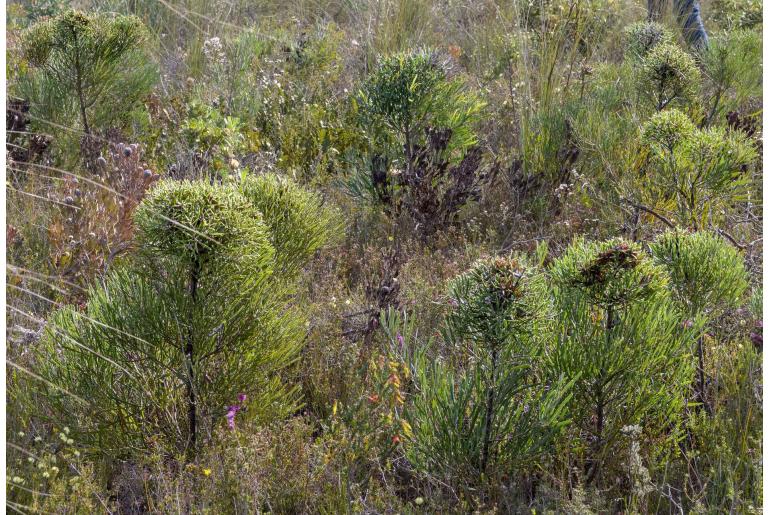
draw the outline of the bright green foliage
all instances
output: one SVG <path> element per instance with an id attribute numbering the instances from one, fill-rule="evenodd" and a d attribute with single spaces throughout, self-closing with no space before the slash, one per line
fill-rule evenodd
<path id="1" fill-rule="evenodd" d="M 680 48 L 673 44 L 664 43 L 654 47 L 642 60 L 638 76 L 638 86 L 641 96 L 645 99 L 659 111 L 675 105 L 687 105 L 693 100 L 699 91 L 701 78 L 700 73 L 693 58 Z"/>
<path id="2" fill-rule="evenodd" d="M 488 476 L 531 464 L 543 453 L 566 422 L 565 413 L 567 398 L 559 380 L 547 387 L 539 381 L 532 363 L 539 353 L 545 327 L 544 323 L 548 310 L 543 276 L 511 259 L 500 258 L 478 262 L 470 271 L 456 279 L 450 287 L 450 296 L 455 307 L 446 320 L 446 339 L 455 345 L 468 345 L 472 360 L 465 372 L 455 372 L 442 362 L 435 362 L 419 371 L 417 381 L 420 389 L 411 418 L 414 435 L 410 458 L 421 470 L 445 481 L 471 485 Z"/>
<path id="3" fill-rule="evenodd" d="M 547 353 L 547 365 L 554 374 L 576 379 L 571 414 L 589 449 L 585 468 L 589 482 L 601 477 L 604 460 L 617 450 L 616 443 L 623 426 L 643 423 L 645 434 L 659 436 L 670 435 L 692 377 L 689 348 L 699 324 L 686 329 L 682 327 L 683 318 L 668 297 L 666 271 L 653 263 L 637 244 L 615 239 L 597 243 L 578 239 L 552 266 L 551 274 L 558 313 L 558 330 L 555 343 Z"/>
<path id="4" fill-rule="evenodd" d="M 658 113 L 651 118 L 643 129 L 643 141 L 652 149 L 652 183 L 648 189 L 658 197 L 655 201 L 660 209 L 673 211 L 679 224 L 697 229 L 705 227 L 719 219 L 721 209 L 727 207 L 744 193 L 747 185 L 747 169 L 758 158 L 754 145 L 742 132 L 728 131 L 723 128 L 712 128 L 695 131 L 684 115 L 671 113 Z"/>
<path id="5" fill-rule="evenodd" d="M 238 186 L 241 193 L 261 212 L 270 231 L 270 240 L 276 251 L 276 269 L 290 275 L 297 272 L 314 252 L 329 240 L 337 237 L 340 230 L 339 215 L 333 208 L 324 205 L 319 195 L 297 185 L 287 178 L 273 174 L 244 177 Z"/>
<path id="6" fill-rule="evenodd" d="M 737 306 L 748 285 L 747 276 L 742 257 L 736 248 L 714 233 L 704 231 L 690 232 L 679 230 L 673 230 L 662 233 L 650 247 L 654 261 L 666 269 L 670 279 L 669 286 L 675 299 L 682 307 L 683 311 L 693 317 L 707 313 L 713 316 L 723 309 Z"/>
<path id="7" fill-rule="evenodd" d="M 22 34 L 22 45 L 24 56 L 34 68 L 40 71 L 49 87 L 61 91 L 55 98 L 75 100 L 84 132 L 91 133 L 90 121 L 95 115 L 101 119 L 113 119 L 117 115 L 128 112 L 148 91 L 154 80 L 154 72 L 141 50 L 148 36 L 143 24 L 137 17 L 120 15 L 115 17 L 104 14 L 88 14 L 77 11 L 68 11 L 53 18 L 36 24 Z M 51 100 L 44 98 L 39 100 L 45 102 Z"/>
<path id="8" fill-rule="evenodd" d="M 672 152 L 681 143 L 688 140 L 695 132 L 696 128 L 692 121 L 683 113 L 677 109 L 671 109 L 656 114 L 646 123 L 643 129 L 643 139 L 658 152 Z"/>
<path id="9" fill-rule="evenodd" d="M 135 223 L 139 230 L 138 239 L 143 250 L 178 260 L 186 265 L 197 261 L 203 267 L 208 260 L 224 259 L 229 263 L 245 262 L 254 257 L 253 265 L 263 267 L 272 260 L 273 252 L 261 214 L 246 198 L 233 189 L 213 186 L 204 182 L 175 181 L 164 181 L 156 186 L 151 195 L 142 202 L 135 213 Z M 238 249 L 238 254 L 233 253 L 233 249 Z M 239 260 L 231 259 L 237 255 Z"/>
<path id="10" fill-rule="evenodd" d="M 642 59 L 654 48 L 660 44 L 668 44 L 672 43 L 674 39 L 672 33 L 666 29 L 663 25 L 655 22 L 637 22 L 625 28 L 624 32 L 624 36 L 626 51 L 626 55 L 636 60 Z"/>
<path id="11" fill-rule="evenodd" d="M 48 397 L 59 421 L 66 419 L 83 434 L 81 438 L 111 456 L 128 455 L 154 442 L 167 452 L 184 452 L 192 459 L 203 435 L 224 424 L 227 405 L 236 404 L 239 393 L 248 395 L 248 411 L 239 413 L 236 423 L 251 419 L 262 422 L 287 415 L 297 406 L 296 390 L 283 383 L 278 373 L 294 360 L 301 346 L 300 317 L 286 305 L 285 283 L 273 273 L 274 255 L 269 232 L 258 209 L 231 187 L 185 182 L 163 182 L 144 200 L 136 214 L 138 253 L 109 273 L 103 284 L 90 290 L 85 312 L 69 307 L 58 312 L 49 320 L 41 357 L 43 378 L 88 402 L 83 407 L 62 391 L 51 390 Z"/>
<path id="12" fill-rule="evenodd" d="M 381 61 L 376 71 L 366 79 L 359 94 L 362 113 L 369 130 L 375 140 L 379 139 L 372 130 L 380 126 L 400 145 L 404 145 L 407 161 L 412 160 L 416 145 L 424 141 L 426 128 L 452 129 L 452 138 L 449 148 L 463 150 L 475 144 L 477 140 L 472 127 L 479 116 L 483 103 L 465 87 L 459 78 L 450 79 L 438 54 L 434 51 L 420 50 L 390 56 Z"/>

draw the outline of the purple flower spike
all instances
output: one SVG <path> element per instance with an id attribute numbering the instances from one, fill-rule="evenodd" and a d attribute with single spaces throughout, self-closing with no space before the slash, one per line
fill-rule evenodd
<path id="1" fill-rule="evenodd" d="M 239 403 L 243 404 L 247 398 L 247 395 L 243 393 L 241 393 L 238 395 L 238 399 Z"/>

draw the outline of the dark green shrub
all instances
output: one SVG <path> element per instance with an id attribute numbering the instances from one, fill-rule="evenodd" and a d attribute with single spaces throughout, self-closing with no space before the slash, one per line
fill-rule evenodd
<path id="1" fill-rule="evenodd" d="M 472 92 L 467 89 L 459 78 L 450 78 L 439 54 L 435 51 L 422 50 L 396 54 L 383 59 L 376 70 L 363 83 L 358 99 L 363 118 L 376 149 L 381 152 L 386 149 L 378 148 L 385 142 L 393 140 L 399 153 L 403 147 L 403 162 L 408 168 L 415 156 L 416 147 L 426 142 L 428 128 L 451 130 L 448 151 L 463 151 L 476 143 L 476 136 L 473 131 L 473 124 L 479 117 L 483 104 Z"/>

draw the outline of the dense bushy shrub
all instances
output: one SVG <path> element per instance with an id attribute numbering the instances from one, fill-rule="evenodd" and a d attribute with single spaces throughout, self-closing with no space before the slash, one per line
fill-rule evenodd
<path id="1" fill-rule="evenodd" d="M 624 29 L 624 36 L 627 55 L 637 60 L 643 59 L 652 49 L 660 44 L 673 43 L 673 35 L 661 24 L 654 22 L 638 22 L 629 26 Z"/>
<path id="2" fill-rule="evenodd" d="M 589 483 L 602 477 L 603 466 L 615 452 L 623 427 L 641 423 L 648 437 L 676 436 L 671 431 L 683 406 L 692 376 L 688 345 L 693 341 L 699 326 L 698 320 L 683 330 L 684 315 L 675 308 L 668 295 L 665 270 L 652 262 L 639 245 L 618 238 L 602 242 L 588 242 L 579 238 L 552 264 L 550 275 L 554 282 L 558 333 L 547 354 L 548 367 L 555 373 L 575 379 L 571 415 L 585 446 L 585 472 Z"/>
<path id="3" fill-rule="evenodd" d="M 638 87 L 641 97 L 658 111 L 677 105 L 688 105 L 696 96 L 700 87 L 701 78 L 699 69 L 691 56 L 674 44 L 663 43 L 656 46 L 642 59 L 638 74 Z"/>
<path id="4" fill-rule="evenodd" d="M 643 127 L 643 141 L 651 150 L 651 184 L 648 190 L 658 196 L 655 200 L 663 210 L 674 212 L 676 223 L 697 229 L 706 227 L 719 221 L 724 210 L 738 200 L 745 191 L 749 166 L 757 159 L 756 149 L 744 133 L 720 128 L 698 129 L 681 113 L 673 111 L 655 114 Z"/>
<path id="5" fill-rule="evenodd" d="M 37 103 L 46 104 L 53 102 L 75 103 L 82 128 L 87 134 L 92 132 L 92 121 L 95 117 L 107 123 L 130 111 L 148 91 L 154 80 L 155 73 L 142 50 L 148 35 L 140 20 L 133 16 L 111 16 L 104 14 L 90 14 L 70 10 L 48 20 L 39 22 L 28 29 L 21 38 L 24 55 L 34 69 L 42 73 L 42 97 L 32 99 Z M 63 122 L 67 124 L 67 120 L 47 120 Z M 32 76 L 33 86 L 37 79 Z"/>
<path id="6" fill-rule="evenodd" d="M 660 235 L 650 247 L 654 261 L 666 269 L 669 277 L 669 285 L 673 298 L 679 305 L 682 312 L 691 320 L 700 317 L 712 321 L 726 309 L 737 306 L 748 285 L 743 260 L 736 248 L 715 234 L 702 231 L 692 233 L 679 230 L 673 230 Z M 699 381 L 697 389 L 698 399 L 710 411 L 706 390 L 705 352 L 703 339 L 699 337 L 695 351 L 697 357 Z"/>
<path id="7" fill-rule="evenodd" d="M 238 185 L 239 191 L 262 213 L 270 231 L 269 238 L 276 251 L 276 270 L 289 275 L 294 273 L 326 242 L 333 239 L 338 239 L 341 228 L 336 210 L 324 204 L 323 199 L 317 194 L 300 187 L 287 178 L 272 174 L 255 176 L 245 176 Z"/>
<path id="8" fill-rule="evenodd" d="M 50 402 L 58 417 L 70 418 L 86 443 L 99 445 L 99 451 L 113 456 L 130 455 L 154 441 L 164 452 L 186 452 L 188 459 L 194 458 L 198 444 L 218 425 L 222 425 L 229 406 L 247 400 L 247 416 L 262 422 L 289 414 L 296 406 L 296 389 L 283 383 L 278 373 L 295 359 L 301 343 L 298 312 L 286 307 L 286 283 L 275 272 L 281 269 L 281 253 L 276 264 L 270 227 L 278 228 L 285 247 L 308 257 L 302 241 L 317 248 L 322 236 L 310 234 L 312 225 L 299 214 L 290 221 L 274 210 L 264 213 L 233 187 L 186 182 L 162 182 L 144 200 L 134 216 L 138 232 L 136 253 L 106 276 L 104 284 L 91 289 L 84 312 L 71 306 L 58 312 L 49 320 L 42 355 L 46 380 L 60 388 L 50 392 Z M 269 206 L 271 198 L 264 201 L 259 191 L 251 191 L 252 197 Z M 87 410 L 75 400 L 87 398 Z M 295 266 L 301 261 L 288 252 Z"/>
<path id="9" fill-rule="evenodd" d="M 411 417 L 414 435 L 408 454 L 419 470 L 443 482 L 462 487 L 480 486 L 494 476 L 510 474 L 536 462 L 566 423 L 565 406 L 567 397 L 560 381 L 542 383 L 534 364 L 540 353 L 547 328 L 546 320 L 549 309 L 543 275 L 513 259 L 498 258 L 478 262 L 471 270 L 457 278 L 449 288 L 453 308 L 446 320 L 446 340 L 464 350 L 471 359 L 465 370 L 457 371 L 441 361 L 425 365 L 416 378 L 418 391 Z"/>

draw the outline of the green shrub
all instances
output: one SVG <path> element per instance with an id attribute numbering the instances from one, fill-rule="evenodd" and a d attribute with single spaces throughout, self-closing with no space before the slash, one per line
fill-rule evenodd
<path id="1" fill-rule="evenodd" d="M 677 105 L 687 105 L 694 100 L 700 88 L 701 78 L 697 65 L 691 56 L 674 44 L 663 43 L 656 46 L 642 59 L 638 74 L 638 86 L 639 92 L 643 99 L 659 111 Z"/>
<path id="2" fill-rule="evenodd" d="M 228 405 L 235 406 L 240 395 L 246 395 L 248 409 L 241 416 L 263 422 L 287 415 L 297 407 L 296 388 L 284 383 L 278 373 L 294 360 L 301 345 L 300 320 L 296 311 L 287 307 L 286 284 L 277 274 L 270 232 L 259 210 L 232 187 L 174 181 L 160 183 L 137 209 L 135 220 L 138 232 L 136 253 L 108 274 L 102 285 L 90 289 L 85 311 L 68 306 L 50 318 L 40 355 L 43 378 L 62 389 L 50 391 L 50 404 L 57 416 L 76 419 L 81 439 L 109 456 L 123 456 L 153 447 L 152 441 L 165 453 L 186 452 L 187 460 L 193 459 L 203 437 L 224 423 Z M 88 400 L 83 407 L 66 392 Z"/>
<path id="3" fill-rule="evenodd" d="M 555 342 L 548 350 L 547 365 L 554 374 L 576 379 L 571 414 L 587 451 L 585 471 L 589 483 L 602 478 L 604 466 L 611 464 L 622 428 L 629 425 L 642 424 L 646 435 L 657 439 L 676 435 L 675 427 L 692 377 L 688 347 L 699 327 L 697 319 L 690 328 L 682 329 L 683 318 L 668 297 L 666 271 L 654 264 L 638 245 L 619 239 L 592 243 L 578 238 L 553 265 L 551 270 L 557 309 L 558 330 Z"/>
<path id="4" fill-rule="evenodd" d="M 476 143 L 476 136 L 473 130 L 473 124 L 479 117 L 483 104 L 474 94 L 467 89 L 459 78 L 450 79 L 438 53 L 434 51 L 420 50 L 396 54 L 383 59 L 375 70 L 364 82 L 359 93 L 360 108 L 375 149 L 381 153 L 389 148 L 380 148 L 384 142 L 394 141 L 399 153 L 402 147 L 405 167 L 410 167 L 418 146 L 426 141 L 428 128 L 452 130 L 448 149 L 461 151 L 468 148 Z M 378 134 L 377 129 L 385 132 Z"/>
<path id="5" fill-rule="evenodd" d="M 727 210 L 745 194 L 748 182 L 748 168 L 757 158 L 755 147 L 744 133 L 716 127 L 697 131 L 683 114 L 673 113 L 656 113 L 643 127 L 643 141 L 652 151 L 650 182 L 645 191 L 653 195 L 661 210 L 674 212 L 677 224 L 696 229 L 719 223 Z"/>
<path id="6" fill-rule="evenodd" d="M 682 312 L 691 319 L 701 317 L 707 320 L 713 320 L 726 309 L 737 306 L 748 285 L 743 260 L 737 249 L 715 234 L 703 231 L 691 233 L 678 230 L 667 232 L 659 236 L 651 246 L 654 261 L 667 270 L 670 279 L 669 285 L 673 298 L 679 305 Z M 698 400 L 706 406 L 707 411 L 712 411 L 707 399 L 705 372 L 707 366 L 703 338 L 699 338 L 695 352 L 697 357 L 699 381 L 697 387 Z"/>
<path id="7" fill-rule="evenodd" d="M 637 22 L 625 28 L 624 33 L 625 46 L 626 55 L 635 60 L 640 60 L 647 56 L 650 51 L 658 45 L 672 43 L 674 39 L 673 34 L 662 25 L 655 22 Z"/>
<path id="8" fill-rule="evenodd" d="M 36 23 L 22 34 L 22 45 L 24 56 L 35 70 L 39 71 L 46 85 L 42 91 L 58 90 L 62 94 L 50 96 L 46 95 L 33 100 L 44 103 L 65 99 L 69 102 L 74 102 L 84 131 L 91 134 L 93 117 L 106 122 L 130 111 L 149 90 L 155 78 L 155 72 L 143 52 L 143 45 L 149 36 L 138 17 L 120 15 L 115 17 L 104 14 L 89 14 L 70 10 L 48 20 Z M 66 124 L 68 120 L 58 120 Z"/>
<path id="9" fill-rule="evenodd" d="M 482 486 L 487 479 L 536 464 L 566 422 L 565 409 L 567 398 L 559 381 L 546 385 L 539 380 L 533 363 L 538 357 L 544 333 L 548 309 L 545 286 L 542 275 L 512 259 L 499 258 L 479 262 L 470 271 L 456 279 L 449 289 L 454 308 L 446 319 L 446 340 L 456 346 L 463 346 L 472 359 L 466 370 L 455 370 L 440 361 L 422 365 L 416 377 L 418 391 L 411 416 L 414 437 L 408 450 L 409 458 L 419 470 L 440 481 L 463 487 Z"/>
<path id="10" fill-rule="evenodd" d="M 708 47 L 702 54 L 703 69 L 709 97 L 706 103 L 709 109 L 706 115 L 706 124 L 713 124 L 723 118 L 724 114 L 732 110 L 744 110 L 747 102 L 762 96 L 761 88 L 762 80 L 762 48 L 760 35 L 753 31 L 741 30 L 712 37 Z"/>
<path id="11" fill-rule="evenodd" d="M 338 238 L 341 227 L 338 214 L 335 209 L 325 205 L 321 197 L 317 194 L 300 187 L 287 178 L 272 174 L 255 176 L 245 176 L 238 185 L 240 192 L 261 212 L 270 231 L 269 238 L 276 251 L 276 269 L 285 274 L 293 274 L 328 240 Z"/>
<path id="12" fill-rule="evenodd" d="M 654 261 L 666 269 L 669 277 L 669 285 L 673 298 L 690 317 L 705 315 L 712 319 L 725 309 L 738 306 L 748 284 L 742 256 L 736 248 L 718 235 L 707 231 L 689 232 L 673 229 L 662 234 L 650 246 Z"/>

